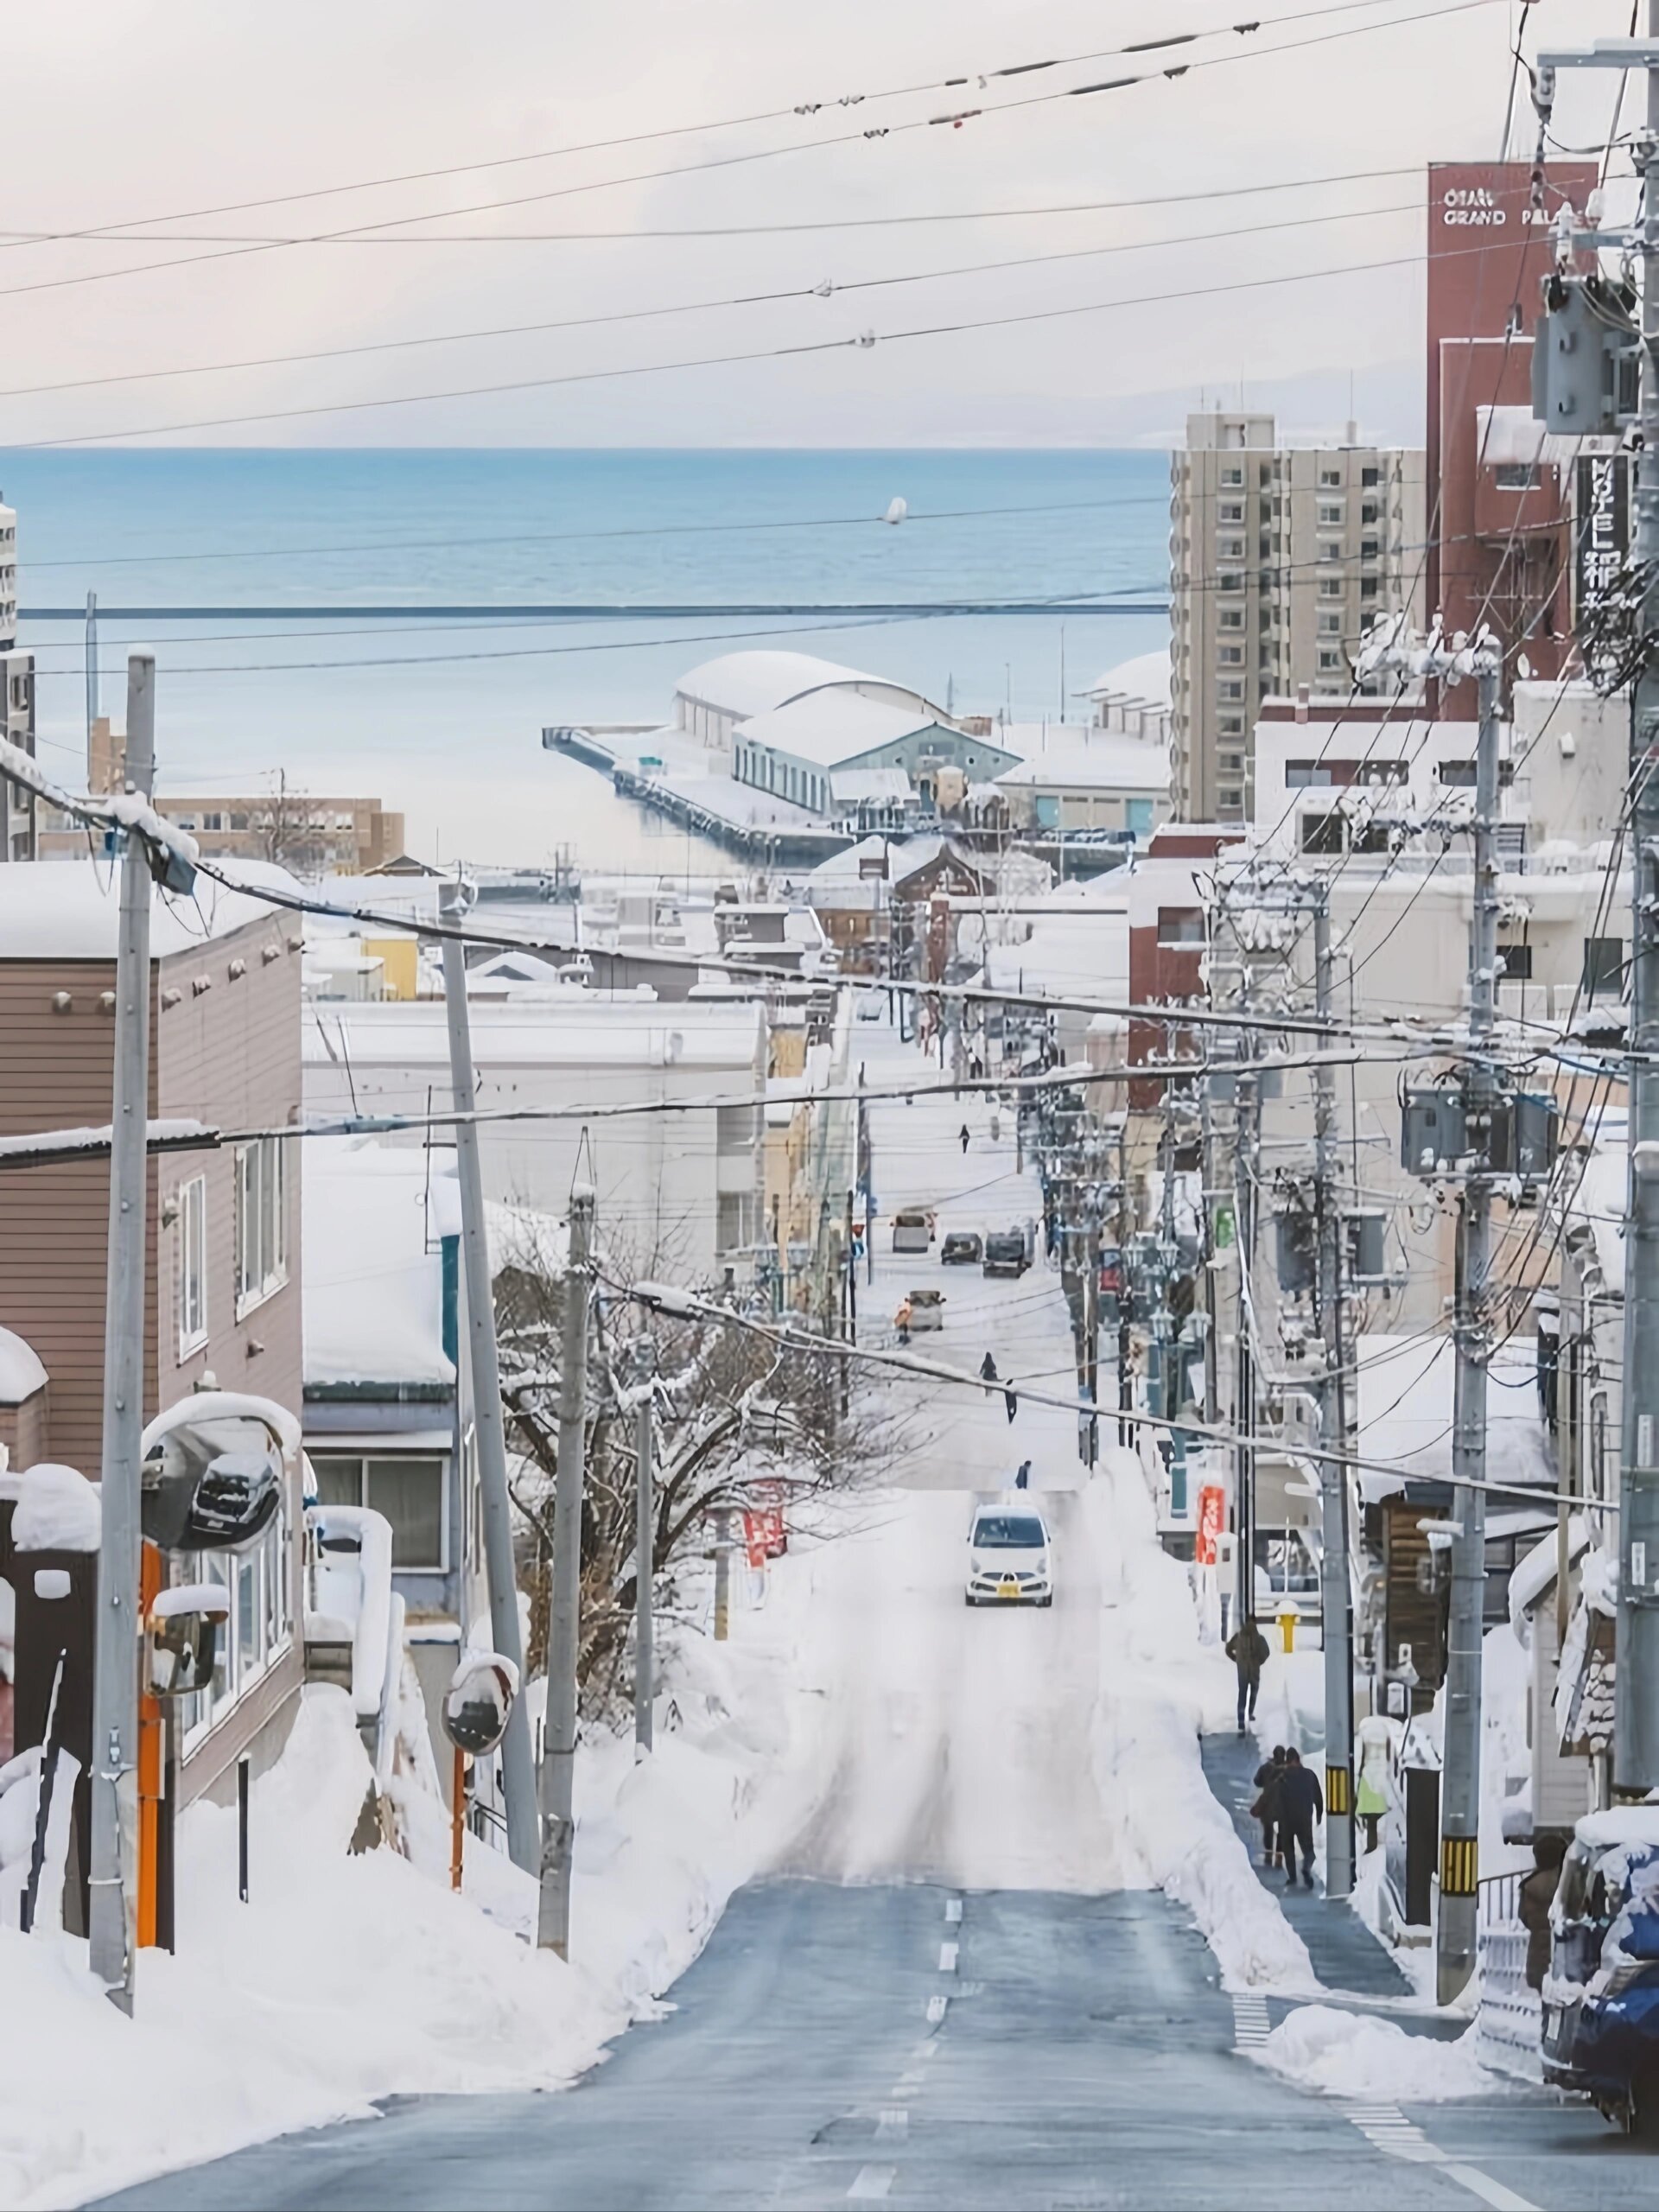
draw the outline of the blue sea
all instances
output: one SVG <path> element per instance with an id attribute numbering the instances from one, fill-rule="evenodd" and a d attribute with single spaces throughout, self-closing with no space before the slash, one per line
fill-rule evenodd
<path id="1" fill-rule="evenodd" d="M 126 647 L 143 641 L 158 652 L 158 772 L 163 790 L 258 791 L 279 768 L 302 790 L 372 794 L 408 814 L 410 847 L 429 859 L 537 863 L 570 846 L 587 868 L 713 866 L 575 763 L 541 753 L 543 725 L 665 719 L 675 677 L 702 658 L 765 637 L 904 681 L 965 711 L 1008 711 L 1018 720 L 1081 714 L 1077 695 L 1104 669 L 1165 641 L 1163 616 L 1068 614 L 1066 602 L 1109 595 L 1162 598 L 1166 585 L 1167 460 L 1158 452 L 1019 451 L 469 450 L 139 450 L 0 454 L 0 493 L 19 512 L 20 599 L 25 610 L 135 607 L 180 613 L 100 620 L 103 703 L 119 721 Z M 630 617 L 625 620 L 370 619 L 354 607 L 880 603 L 967 600 L 1033 601 L 1037 613 L 918 618 Z M 21 631 L 38 655 L 41 760 L 71 780 L 83 750 L 86 686 L 80 623 L 34 618 Z M 897 497 L 910 512 L 898 527 L 879 520 Z M 251 608 L 330 611 L 253 619 Z"/>

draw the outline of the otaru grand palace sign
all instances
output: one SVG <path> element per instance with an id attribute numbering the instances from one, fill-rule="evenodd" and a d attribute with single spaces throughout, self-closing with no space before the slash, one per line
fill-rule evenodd
<path id="1" fill-rule="evenodd" d="M 1527 200 L 1516 205 L 1512 193 L 1508 206 L 1497 190 L 1484 185 L 1446 186 L 1440 196 L 1439 218 L 1442 226 L 1450 229 L 1483 228 L 1497 229 L 1514 224 L 1522 228 L 1551 222 L 1548 210 L 1535 208 Z"/>

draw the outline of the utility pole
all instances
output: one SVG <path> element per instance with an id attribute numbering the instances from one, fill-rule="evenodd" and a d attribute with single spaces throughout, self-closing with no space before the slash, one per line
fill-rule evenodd
<path id="1" fill-rule="evenodd" d="M 1619 1532 L 1621 1560 L 1616 1630 L 1616 1699 L 1612 1785 L 1620 1798 L 1641 1798 L 1659 1783 L 1659 666 L 1654 653 L 1659 630 L 1659 73 L 1652 47 L 1659 36 L 1659 0 L 1649 0 L 1647 130 L 1635 153 L 1643 180 L 1642 238 L 1641 447 L 1637 461 L 1634 563 L 1644 582 L 1639 620 L 1646 651 L 1636 683 L 1631 724 L 1631 839 L 1633 903 L 1630 1090 L 1630 1241 L 1627 1251 Z"/>
<path id="2" fill-rule="evenodd" d="M 471 1052 L 464 942 L 452 934 L 442 940 L 442 960 L 453 1104 L 459 1119 L 454 1130 L 467 1322 L 493 1645 L 524 1675 L 493 1287 L 477 1122 L 475 1072 Z M 509 1854 L 516 1866 L 533 1874 L 540 1862 L 533 1761 L 525 1700 L 513 1699 L 501 1750 Z M 439 916 L 451 926 L 459 925 L 474 902 L 473 886 L 457 879 L 440 885 Z"/>
<path id="3" fill-rule="evenodd" d="M 1495 643 L 1483 642 L 1475 648 L 1479 714 L 1473 830 L 1474 877 L 1470 955 L 1469 1058 L 1465 1083 L 1466 1139 L 1477 1166 L 1464 1185 L 1459 1219 L 1454 1333 L 1456 1360 L 1452 1446 L 1454 1494 L 1441 1793 L 1441 1854 L 1436 1936 L 1438 2002 L 1453 2002 L 1475 1969 L 1478 1943 L 1478 1879 L 1485 1532 L 1486 1373 L 1489 1353 L 1485 1313 L 1491 1260 L 1491 1205 L 1494 1120 L 1501 1088 L 1491 1051 L 1497 1012 L 1498 757 L 1501 653 Z"/>
<path id="4" fill-rule="evenodd" d="M 144 839 L 130 829 L 123 834 L 117 953 L 112 1124 L 105 1328 L 101 1465 L 102 1530 L 98 1567 L 93 1693 L 89 1964 L 117 2009 L 132 2014 L 137 1950 L 141 1508 L 148 1160 L 151 874 Z M 152 654 L 129 655 L 124 788 L 148 800 L 154 779 L 155 661 Z"/>
<path id="5" fill-rule="evenodd" d="M 577 1738 L 581 1552 L 585 1477 L 586 1375 L 594 1192 L 580 1184 L 572 1192 L 562 1322 L 561 1395 L 556 1472 L 548 1692 L 542 1777 L 543 1830 L 537 1942 L 569 1959 L 574 1834 L 574 1767 Z"/>
<path id="6" fill-rule="evenodd" d="M 634 1736 L 637 1751 L 650 1751 L 653 1742 L 654 1659 L 653 1589 L 655 1510 L 653 1477 L 655 1341 L 648 1333 L 639 1338 L 636 1348 L 636 1377 L 640 1390 L 635 1411 L 636 1489 Z"/>
<path id="7" fill-rule="evenodd" d="M 1236 1077 L 1236 1218 L 1239 1275 L 1235 1363 L 1236 1401 L 1233 1415 L 1237 1435 L 1235 1454 L 1235 1625 L 1254 1612 L 1255 1520 L 1255 1370 L 1250 1304 L 1254 1286 L 1258 1116 L 1258 1078 L 1254 1072 L 1241 1071 Z"/>
<path id="8" fill-rule="evenodd" d="M 100 715 L 99 649 L 96 592 L 89 589 L 86 595 L 85 640 L 86 704 L 89 769 L 91 763 L 91 747 L 94 725 Z"/>
<path id="9" fill-rule="evenodd" d="M 1354 1879 L 1352 1606 L 1349 1552 L 1348 1473 L 1344 1465 L 1328 1459 L 1320 1463 L 1322 1537 L 1321 1597 L 1324 1644 L 1326 1895 L 1338 1898 L 1351 1894 Z M 1343 1320 L 1344 1220 L 1337 1193 L 1338 1152 L 1335 1068 L 1323 1057 L 1316 1071 L 1315 1103 L 1319 1245 L 1319 1287 L 1325 1370 L 1321 1389 L 1321 1443 L 1326 1452 L 1344 1453 L 1348 1445 Z M 1329 884 L 1321 878 L 1316 885 L 1313 921 L 1316 1007 L 1325 1051 L 1332 1041 L 1334 959 L 1331 940 Z"/>
<path id="10" fill-rule="evenodd" d="M 1633 541 L 1625 589 L 1640 596 L 1634 612 L 1640 653 L 1630 707 L 1630 842 L 1633 899 L 1629 1068 L 1629 1165 L 1625 1276 L 1612 1790 L 1618 1799 L 1640 1800 L 1659 1785 L 1659 0 L 1649 0 L 1646 38 L 1611 37 L 1585 49 L 1538 51 L 1533 81 L 1541 159 L 1560 68 L 1647 73 L 1647 117 L 1630 150 L 1643 186 L 1640 224 L 1634 231 L 1574 231 L 1570 247 L 1639 251 L 1643 271 L 1638 327 L 1611 325 L 1598 304 L 1566 345 L 1558 346 L 1557 319 L 1586 304 L 1573 297 L 1586 280 L 1562 263 L 1546 293 L 1543 334 L 1534 350 L 1535 414 L 1552 427 L 1561 412 L 1571 413 L 1586 433 L 1638 429 Z M 1632 356 L 1640 369 L 1634 416 L 1630 412 L 1626 374 Z"/>

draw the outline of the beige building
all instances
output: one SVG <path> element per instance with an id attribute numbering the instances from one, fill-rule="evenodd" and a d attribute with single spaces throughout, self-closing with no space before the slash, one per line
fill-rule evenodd
<path id="1" fill-rule="evenodd" d="M 404 843 L 404 816 L 385 810 L 378 798 L 338 798 L 289 790 L 280 773 L 270 789 L 257 794 L 199 796 L 160 792 L 156 802 L 163 817 L 194 836 L 205 858 L 223 860 L 255 860 L 276 863 L 303 877 L 363 874 L 401 857 Z M 87 747 L 87 790 L 96 796 L 119 789 L 124 760 L 124 733 L 113 729 L 108 717 L 98 717 L 92 725 Z M 88 851 L 86 829 L 44 805 L 39 810 L 37 851 L 41 859 L 84 858 Z"/>
<path id="2" fill-rule="evenodd" d="M 1185 448 L 1172 456 L 1171 561 L 1173 795 L 1178 819 L 1243 823 L 1251 812 L 1252 730 L 1263 698 L 1307 685 L 1311 691 L 1346 696 L 1353 687 L 1348 656 L 1375 615 L 1409 605 L 1420 615 L 1421 544 L 1425 536 L 1422 451 L 1361 446 L 1352 430 L 1341 447 L 1280 447 L 1271 414 L 1217 411 L 1188 416 Z"/>

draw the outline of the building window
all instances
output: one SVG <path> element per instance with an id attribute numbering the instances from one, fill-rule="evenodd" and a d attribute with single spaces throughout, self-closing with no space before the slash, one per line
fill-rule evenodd
<path id="1" fill-rule="evenodd" d="M 1302 852 L 1313 855 L 1340 855 L 1344 849 L 1344 817 L 1339 812 L 1334 811 L 1304 814 L 1300 818 L 1300 846 Z"/>
<path id="2" fill-rule="evenodd" d="M 1217 558 L 1243 559 L 1246 552 L 1246 541 L 1242 537 L 1235 536 L 1218 537 L 1217 548 Z"/>
<path id="3" fill-rule="evenodd" d="M 1362 487 L 1368 489 L 1376 487 L 1379 482 L 1379 469 L 1374 466 L 1368 466 L 1362 468 L 1361 474 Z"/>
<path id="4" fill-rule="evenodd" d="M 1318 629 L 1320 635 L 1330 636 L 1341 634 L 1341 615 L 1334 612 L 1320 612 L 1318 617 Z"/>
<path id="5" fill-rule="evenodd" d="M 1224 753 L 1219 755 L 1219 766 L 1223 772 L 1236 774 L 1243 772 L 1243 755 L 1238 753 Z"/>
<path id="6" fill-rule="evenodd" d="M 1320 501 L 1318 505 L 1317 519 L 1319 524 L 1325 526 L 1340 526 L 1344 519 L 1344 507 L 1341 502 Z"/>
<path id="7" fill-rule="evenodd" d="M 1496 489 L 1511 492 L 1525 492 L 1535 488 L 1537 480 L 1535 466 L 1527 463 L 1497 464 L 1494 472 Z"/>
<path id="8" fill-rule="evenodd" d="M 197 1175 L 178 1189 L 179 1284 L 178 1340 L 181 1362 L 206 1343 L 208 1335 L 207 1299 L 207 1186 L 205 1176 Z"/>
<path id="9" fill-rule="evenodd" d="M 1158 911 L 1158 944 L 1169 946 L 1202 946 L 1205 941 L 1205 918 L 1202 907 L 1160 907 Z"/>
<path id="10" fill-rule="evenodd" d="M 1222 630 L 1242 630 L 1244 626 L 1244 614 L 1242 609 L 1224 609 L 1219 611 L 1218 627 Z"/>
<path id="11" fill-rule="evenodd" d="M 1343 596 L 1344 588 L 1343 580 L 1339 577 L 1322 577 L 1319 581 L 1319 595 L 1323 598 L 1339 598 Z"/>
<path id="12" fill-rule="evenodd" d="M 1224 701 L 1242 702 L 1244 695 L 1243 680 L 1236 678 L 1220 680 L 1217 686 L 1218 696 Z"/>
<path id="13" fill-rule="evenodd" d="M 280 1287 L 287 1280 L 285 1164 L 281 1140 L 260 1138 L 238 1148 L 236 1158 L 236 1312 L 238 1319 Z"/>
<path id="14" fill-rule="evenodd" d="M 1379 588 L 1379 580 L 1373 575 L 1362 577 L 1360 584 L 1360 596 L 1362 600 L 1373 599 L 1378 595 Z"/>
<path id="15" fill-rule="evenodd" d="M 1231 713 L 1218 716 L 1217 729 L 1219 734 L 1230 737 L 1242 737 L 1243 734 L 1243 721 L 1242 716 Z"/>
<path id="16" fill-rule="evenodd" d="M 1242 664 L 1244 656 L 1244 648 L 1239 645 L 1224 645 L 1218 647 L 1217 658 L 1222 666 L 1235 666 Z"/>
<path id="17" fill-rule="evenodd" d="M 1532 948 L 1529 943 L 1508 945 L 1500 945 L 1497 950 L 1498 976 L 1503 979 L 1515 981 L 1530 981 L 1532 977 Z"/>
<path id="18" fill-rule="evenodd" d="M 1220 524 L 1242 524 L 1244 519 L 1244 507 L 1241 502 L 1221 503 L 1217 510 L 1217 519 Z"/>
<path id="19" fill-rule="evenodd" d="M 1339 562 L 1342 557 L 1342 549 L 1338 541 L 1326 540 L 1320 543 L 1319 550 L 1319 558 L 1321 563 L 1332 563 Z"/>
<path id="20" fill-rule="evenodd" d="M 1623 938 L 1594 937 L 1584 939 L 1581 992 L 1587 1000 L 1622 995 L 1624 963 L 1624 944 Z"/>
<path id="21" fill-rule="evenodd" d="M 1219 574 L 1217 579 L 1217 588 L 1223 593 L 1241 593 L 1244 588 L 1244 580 L 1242 573 L 1235 571 L 1224 571 Z"/>
<path id="22" fill-rule="evenodd" d="M 1338 671 L 1342 664 L 1340 652 L 1333 649 L 1321 649 L 1318 656 L 1318 666 L 1320 672 L 1330 672 Z"/>
<path id="23" fill-rule="evenodd" d="M 1341 488 L 1344 480 L 1341 468 L 1333 467 L 1322 467 L 1318 479 L 1321 488 Z"/>
<path id="24" fill-rule="evenodd" d="M 1376 500 L 1366 500 L 1362 503 L 1361 519 L 1363 524 L 1374 524 L 1379 520 L 1379 505 Z"/>
<path id="25" fill-rule="evenodd" d="M 446 1569 L 445 1458 L 442 1455 L 362 1457 L 327 1454 L 313 1458 L 321 1503 L 368 1508 L 385 1516 L 392 1530 L 392 1566 L 396 1572 L 442 1572 Z"/>
<path id="26" fill-rule="evenodd" d="M 1224 488 L 1242 488 L 1244 481 L 1243 466 L 1233 465 L 1222 467 L 1219 481 Z"/>

